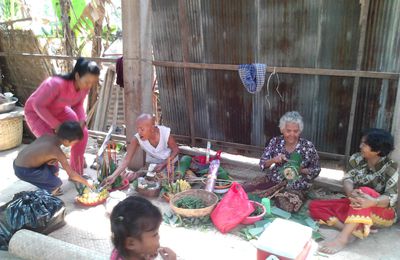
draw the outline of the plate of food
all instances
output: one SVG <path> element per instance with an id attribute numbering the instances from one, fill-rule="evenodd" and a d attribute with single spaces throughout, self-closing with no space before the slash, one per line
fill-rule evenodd
<path id="1" fill-rule="evenodd" d="M 108 199 L 109 193 L 107 189 L 103 189 L 101 192 L 92 191 L 88 188 L 85 188 L 82 195 L 76 196 L 75 201 L 79 204 L 84 206 L 91 207 L 99 205 L 103 203 Z"/>

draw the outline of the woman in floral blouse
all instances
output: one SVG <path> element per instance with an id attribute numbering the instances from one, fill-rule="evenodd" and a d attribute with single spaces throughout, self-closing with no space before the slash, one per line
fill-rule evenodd
<path id="1" fill-rule="evenodd" d="M 259 164 L 262 170 L 268 169 L 266 177 L 243 185 L 247 192 L 258 190 L 266 191 L 259 193 L 262 197 L 266 197 L 276 192 L 279 192 L 275 195 L 277 207 L 278 206 L 288 211 L 298 211 L 305 200 L 305 194 L 312 184 L 312 182 L 319 174 L 321 169 L 317 152 L 313 144 L 309 141 L 300 137 L 304 124 L 301 115 L 295 111 L 284 113 L 280 120 L 279 125 L 282 135 L 277 137 L 273 137 L 265 148 Z M 282 168 L 295 152 L 301 155 L 301 162 L 298 177 L 288 181 L 282 173 Z"/>

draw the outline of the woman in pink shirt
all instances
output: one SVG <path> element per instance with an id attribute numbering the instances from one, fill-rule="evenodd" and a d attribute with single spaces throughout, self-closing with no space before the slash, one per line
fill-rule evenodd
<path id="1" fill-rule="evenodd" d="M 53 134 L 60 124 L 66 121 L 79 121 L 83 127 L 84 138 L 71 148 L 70 164 L 73 170 L 80 174 L 83 174 L 84 154 L 88 138 L 88 132 L 85 124 L 86 120 L 86 116 L 83 104 L 86 97 L 90 89 L 98 84 L 100 71 L 99 67 L 94 61 L 90 61 L 79 57 L 71 73 L 63 75 L 56 75 L 45 80 L 27 100 L 25 106 L 25 117 L 28 125 L 33 134 L 37 137 L 47 134 Z"/>

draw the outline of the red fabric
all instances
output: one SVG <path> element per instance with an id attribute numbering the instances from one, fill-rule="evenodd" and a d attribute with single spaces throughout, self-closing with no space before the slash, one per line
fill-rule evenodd
<path id="1" fill-rule="evenodd" d="M 347 197 L 342 199 L 324 200 L 314 200 L 310 202 L 309 207 L 309 212 L 311 217 L 316 220 L 321 220 L 330 225 L 334 223 L 329 223 L 336 218 L 343 223 L 346 223 L 346 219 L 348 223 L 357 223 L 364 224 L 369 221 L 373 222 L 374 217 L 378 217 L 382 219 L 382 221 L 390 223 L 395 217 L 395 211 L 391 208 L 374 207 L 361 209 L 355 209 L 350 206 L 350 201 Z M 360 190 L 369 195 L 375 198 L 381 195 L 371 188 L 365 187 L 361 187 Z M 362 225 L 357 229 L 363 229 Z"/>
<path id="2" fill-rule="evenodd" d="M 194 155 L 193 160 L 196 162 L 200 164 L 206 165 L 206 156 L 195 156 Z M 209 162 L 214 161 L 212 160 L 220 159 L 220 158 L 222 151 L 223 150 L 219 150 L 215 153 L 217 154 L 213 157 L 209 157 Z"/>

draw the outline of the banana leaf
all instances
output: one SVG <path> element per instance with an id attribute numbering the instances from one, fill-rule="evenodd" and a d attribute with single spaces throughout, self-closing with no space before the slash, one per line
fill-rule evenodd
<path id="1" fill-rule="evenodd" d="M 227 171 L 220 166 L 218 169 L 217 176 L 218 179 L 227 180 L 229 180 L 230 179 L 229 174 Z M 207 174 L 209 169 L 210 168 L 207 168 L 200 171 L 198 171 L 195 173 L 202 175 Z"/>
<path id="2" fill-rule="evenodd" d="M 283 166 L 280 170 L 280 174 L 290 182 L 297 181 L 300 177 L 300 173 L 301 161 L 302 159 L 300 154 L 296 152 L 292 153 L 288 160 Z"/>

